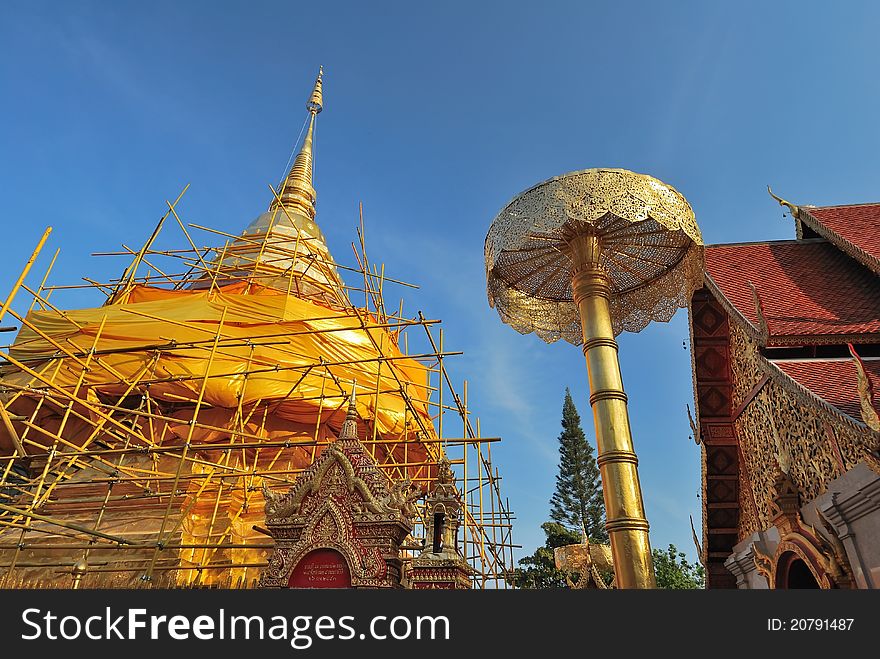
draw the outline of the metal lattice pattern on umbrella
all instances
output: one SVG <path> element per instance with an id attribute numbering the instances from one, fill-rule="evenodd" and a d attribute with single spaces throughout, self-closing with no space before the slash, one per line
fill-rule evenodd
<path id="1" fill-rule="evenodd" d="M 611 314 L 615 335 L 623 331 L 638 332 L 653 320 L 667 321 L 686 304 L 693 290 L 701 284 L 703 240 L 688 202 L 675 189 L 650 176 L 617 169 L 589 169 L 556 177 L 537 185 L 517 196 L 495 217 L 485 243 L 488 297 L 504 322 L 522 333 L 534 332 L 549 344 L 561 338 L 575 345 L 583 343 L 578 309 L 573 301 L 570 274 L 572 262 L 565 245 L 572 234 L 586 230 L 598 236 L 602 247 L 602 262 L 611 279 Z"/>

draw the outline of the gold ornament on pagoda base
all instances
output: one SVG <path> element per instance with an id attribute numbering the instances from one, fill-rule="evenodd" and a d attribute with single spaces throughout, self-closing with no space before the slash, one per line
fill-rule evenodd
<path id="1" fill-rule="evenodd" d="M 516 196 L 495 218 L 486 237 L 485 256 L 489 304 L 496 308 L 502 320 L 521 333 L 535 333 L 548 343 L 561 339 L 583 347 L 588 370 L 598 449 L 597 460 L 601 476 L 617 586 L 621 588 L 651 588 L 655 585 L 646 518 L 641 493 L 615 336 L 624 330 L 638 332 L 654 320 L 669 321 L 677 309 L 685 306 L 702 279 L 703 240 L 688 201 L 675 189 L 650 176 L 619 169 L 589 169 L 552 178 Z"/>

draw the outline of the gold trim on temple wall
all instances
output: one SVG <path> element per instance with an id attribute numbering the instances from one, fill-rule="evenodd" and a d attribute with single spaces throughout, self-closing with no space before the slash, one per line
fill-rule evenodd
<path id="1" fill-rule="evenodd" d="M 775 476 L 775 463 L 767 456 L 778 456 L 786 465 L 792 480 L 806 499 L 811 500 L 823 493 L 827 483 L 840 476 L 840 464 L 849 469 L 860 461 L 870 461 L 873 443 L 877 436 L 864 425 L 821 400 L 760 355 L 757 345 L 738 324 L 730 323 L 730 362 L 733 390 L 733 406 L 739 405 L 751 392 L 756 382 L 769 373 L 770 379 L 744 408 L 734 423 L 743 458 L 741 469 L 746 471 L 749 482 L 754 491 L 757 516 L 754 520 L 741 518 L 740 540 L 771 525 L 770 503 Z"/>

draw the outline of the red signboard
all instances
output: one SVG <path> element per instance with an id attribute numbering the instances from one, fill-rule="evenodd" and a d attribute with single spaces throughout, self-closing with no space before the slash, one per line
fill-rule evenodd
<path id="1" fill-rule="evenodd" d="M 288 582 L 288 588 L 350 588 L 352 583 L 349 568 L 343 556 L 337 551 L 330 549 L 317 549 L 306 554 L 295 567 Z"/>

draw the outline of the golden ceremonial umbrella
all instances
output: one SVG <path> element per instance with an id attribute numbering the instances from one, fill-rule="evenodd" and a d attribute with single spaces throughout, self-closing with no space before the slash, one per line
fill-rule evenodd
<path id="1" fill-rule="evenodd" d="M 654 580 L 648 534 L 617 351 L 615 336 L 624 330 L 638 332 L 654 320 L 669 321 L 677 309 L 685 306 L 702 280 L 702 237 L 689 204 L 677 190 L 652 177 L 620 169 L 589 169 L 552 178 L 514 197 L 493 220 L 484 245 L 489 301 L 504 322 L 523 334 L 533 332 L 548 343 L 561 339 L 583 347 L 588 369 L 598 449 L 597 461 L 601 475 L 617 583 L 619 588 L 652 588 Z"/>

